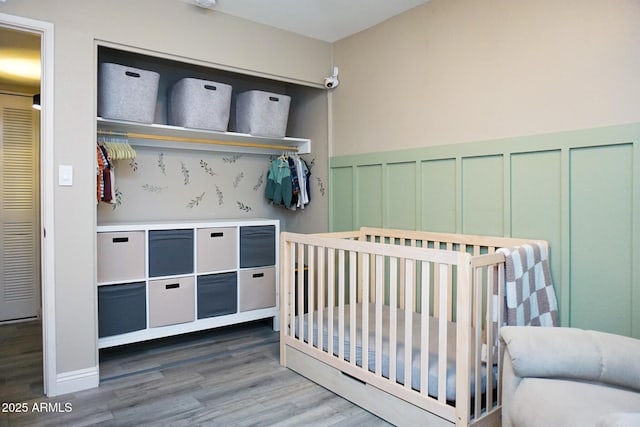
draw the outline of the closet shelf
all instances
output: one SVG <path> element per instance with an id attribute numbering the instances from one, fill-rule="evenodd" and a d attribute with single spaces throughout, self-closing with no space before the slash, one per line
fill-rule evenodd
<path id="1" fill-rule="evenodd" d="M 145 147 L 153 147 L 171 149 L 180 149 L 227 152 L 263 154 L 280 154 L 284 151 L 289 151 L 301 154 L 311 153 L 311 141 L 308 139 L 288 137 L 282 138 L 272 138 L 232 132 L 221 132 L 158 124 L 145 124 L 125 121 L 106 119 L 98 117 L 97 122 L 98 134 L 108 134 L 112 132 L 126 135 L 130 144 L 134 146 Z"/>

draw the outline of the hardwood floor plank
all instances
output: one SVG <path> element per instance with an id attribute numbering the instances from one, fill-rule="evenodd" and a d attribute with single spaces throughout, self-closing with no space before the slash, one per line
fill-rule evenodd
<path id="1" fill-rule="evenodd" d="M 0 325 L 0 402 L 22 402 L 28 405 L 71 405 L 71 412 L 35 412 L 0 414 L 0 427 L 19 426 L 233 426 L 385 426 L 389 424 L 279 364 L 279 336 L 268 322 L 257 322 L 100 350 L 100 387 L 53 398 L 43 396 L 42 379 L 41 330 L 38 322 L 27 322 L 22 324 Z"/>

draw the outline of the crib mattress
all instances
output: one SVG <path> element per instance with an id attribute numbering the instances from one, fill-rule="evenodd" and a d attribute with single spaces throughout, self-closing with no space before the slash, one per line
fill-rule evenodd
<path id="1" fill-rule="evenodd" d="M 368 331 L 368 370 L 375 373 L 376 352 L 375 345 L 376 334 L 375 325 L 375 304 L 367 303 L 359 303 L 355 305 L 357 322 L 356 323 L 355 351 L 356 365 L 362 367 L 362 310 L 366 308 L 369 312 Z M 437 397 L 438 387 L 439 345 L 438 318 L 429 317 L 429 337 L 428 394 L 433 397 Z M 456 324 L 452 322 L 447 322 L 447 342 L 446 397 L 448 401 L 454 401 L 456 392 L 456 371 L 455 367 L 456 351 Z M 420 353 L 421 321 L 419 313 L 412 313 L 412 322 L 411 377 L 411 387 L 415 390 L 420 390 Z M 397 308 L 396 339 L 396 382 L 404 385 L 405 369 L 405 311 Z M 390 309 L 385 304 L 382 308 L 382 344 L 381 367 L 382 376 L 389 379 L 390 371 Z M 350 307 L 347 303 L 344 307 L 344 360 L 351 362 Z M 318 347 L 318 331 L 317 312 L 303 314 L 303 335 L 305 342 L 308 342 L 308 321 L 309 315 L 313 316 L 313 346 Z M 336 357 L 339 353 L 339 337 L 338 333 L 339 317 L 339 311 L 335 306 L 333 316 L 333 352 Z M 322 335 L 323 339 L 323 350 L 328 352 L 328 314 L 325 308 L 323 315 Z M 471 366 L 470 391 L 472 397 L 475 389 L 475 374 Z M 483 391 L 485 389 L 487 368 L 483 365 L 481 374 Z M 295 324 L 295 335 L 299 338 L 299 319 L 296 315 Z M 497 375 L 497 370 L 495 366 L 491 370 L 495 387 Z"/>

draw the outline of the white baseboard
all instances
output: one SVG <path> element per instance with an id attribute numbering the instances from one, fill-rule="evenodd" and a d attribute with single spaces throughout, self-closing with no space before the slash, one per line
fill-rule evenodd
<path id="1" fill-rule="evenodd" d="M 56 382 L 49 391 L 48 396 L 54 396 L 66 394 L 98 387 L 99 383 L 99 370 L 97 366 L 89 368 L 57 374 L 56 378 Z"/>

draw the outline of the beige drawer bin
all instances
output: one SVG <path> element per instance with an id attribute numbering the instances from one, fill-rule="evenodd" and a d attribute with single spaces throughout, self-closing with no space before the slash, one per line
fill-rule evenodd
<path id="1" fill-rule="evenodd" d="M 265 268 L 259 268 L 239 271 L 239 312 L 257 309 L 275 307 L 276 303 L 275 267 L 269 267 Z"/>
<path id="2" fill-rule="evenodd" d="M 156 327 L 188 322 L 195 320 L 195 288 L 193 276 L 155 280 L 149 281 L 149 327 Z"/>
<path id="3" fill-rule="evenodd" d="M 237 235 L 237 227 L 222 227 L 220 228 L 206 228 L 197 230 L 197 273 L 205 273 L 236 269 L 238 264 Z"/>
<path id="4" fill-rule="evenodd" d="M 130 231 L 128 232 L 101 232 L 97 234 L 97 281 L 100 283 L 127 280 L 137 280 L 144 279 L 145 275 L 145 235 L 144 231 Z"/>

